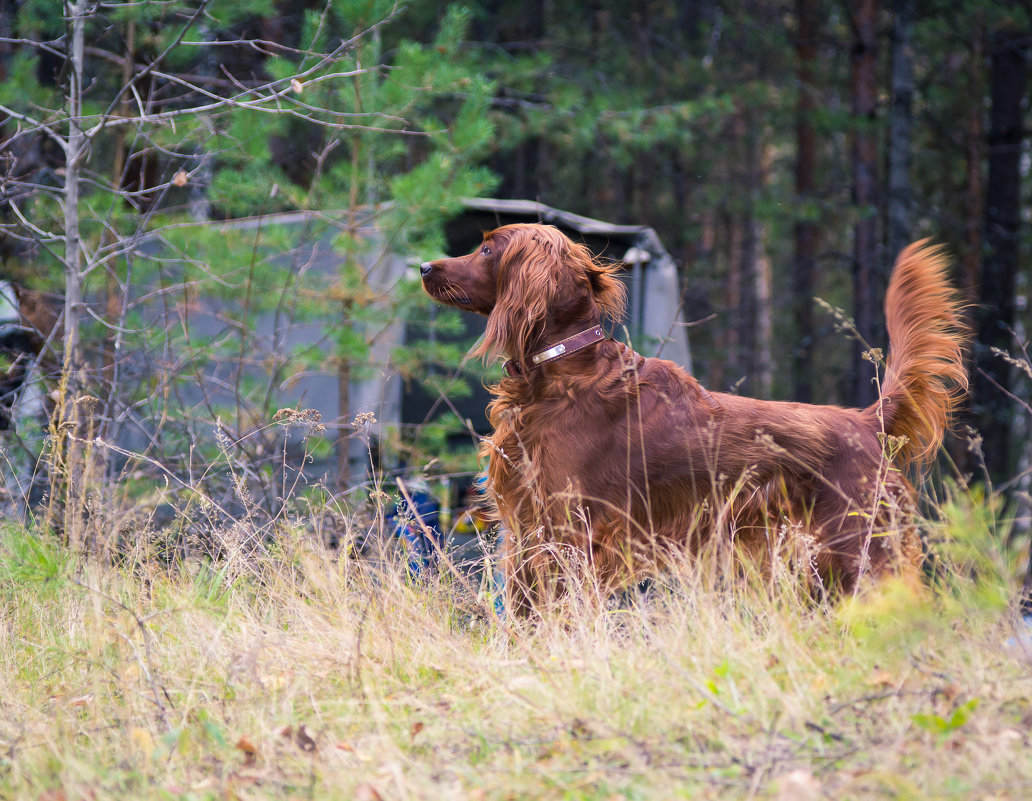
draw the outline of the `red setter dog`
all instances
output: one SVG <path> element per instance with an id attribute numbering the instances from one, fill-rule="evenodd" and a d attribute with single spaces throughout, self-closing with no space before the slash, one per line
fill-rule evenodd
<path id="1" fill-rule="evenodd" d="M 811 566 L 819 578 L 851 592 L 866 573 L 913 572 L 921 553 L 915 530 L 905 519 L 915 493 L 902 471 L 919 467 L 939 449 L 954 403 L 968 384 L 962 357 L 967 337 L 957 297 L 947 282 L 945 256 L 925 242 L 911 245 L 899 256 L 888 288 L 886 310 L 890 349 L 878 401 L 866 410 L 761 400 L 708 391 L 675 362 L 644 357 L 602 333 L 602 314 L 618 320 L 625 310 L 625 292 L 614 265 L 603 265 L 553 226 L 509 225 L 485 234 L 482 246 L 470 255 L 421 264 L 423 287 L 435 299 L 488 317 L 480 356 L 507 355 L 506 376 L 494 388 L 488 415 L 495 431 L 481 451 L 488 460 L 489 488 L 507 532 L 505 564 L 511 608 L 524 610 L 542 600 L 556 572 L 557 549 L 570 548 L 584 557 L 607 587 L 615 588 L 675 548 L 696 548 L 718 532 L 750 550 L 769 548 L 779 525 L 802 527 L 812 540 Z"/>

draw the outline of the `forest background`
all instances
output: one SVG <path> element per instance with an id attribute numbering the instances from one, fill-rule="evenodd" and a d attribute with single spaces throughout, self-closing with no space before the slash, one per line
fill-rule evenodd
<path id="1" fill-rule="evenodd" d="M 439 3 L 374 0 L 0 0 L 0 769 L 0 798 L 54 801 L 83 798 L 601 799 L 1028 799 L 1032 785 L 1032 645 L 1020 587 L 1029 570 L 1030 392 L 1028 62 L 1032 49 L 1032 14 L 1024 3 L 983 0 L 631 0 Z M 677 262 L 695 372 L 707 387 L 766 397 L 862 406 L 874 396 L 868 346 L 885 348 L 881 303 L 894 255 L 909 241 L 929 236 L 946 246 L 975 331 L 972 391 L 957 434 L 921 491 L 920 526 L 928 559 L 920 589 L 888 583 L 851 599 L 817 592 L 805 552 L 728 568 L 722 537 L 615 599 L 574 563 L 560 566 L 570 592 L 532 623 L 505 616 L 489 541 L 462 567 L 454 550 L 417 575 L 389 516 L 416 506 L 393 479 L 471 477 L 474 439 L 453 402 L 500 370 L 467 360 L 461 316 L 426 299 L 413 266 L 446 250 L 445 225 L 471 196 L 531 199 L 607 222 L 651 225 Z M 443 416 L 393 433 L 360 413 L 349 392 L 389 362 L 408 385 L 425 387 Z M 341 407 L 326 419 L 280 398 L 314 376 L 331 382 Z M 400 324 L 412 334 L 402 348 L 389 345 Z M 381 280 L 401 259 L 409 277 Z"/>
<path id="2" fill-rule="evenodd" d="M 886 345 L 880 304 L 894 256 L 906 243 L 929 235 L 948 247 L 977 332 L 971 399 L 951 455 L 964 475 L 1021 489 L 1028 475 L 1027 371 L 1020 366 L 1029 324 L 1028 152 L 1025 131 L 1030 20 L 1022 4 L 997 2 L 782 2 L 483 3 L 445 9 L 434 3 L 341 2 L 59 3 L 50 0 L 5 0 L 0 8 L 0 133 L 3 139 L 2 274 L 52 310 L 50 325 L 39 330 L 64 387 L 96 396 L 102 408 L 89 416 L 100 437 L 114 443 L 129 422 L 150 433 L 144 455 L 166 466 L 205 439 L 194 425 L 199 407 L 250 463 L 266 465 L 281 441 L 270 387 L 312 370 L 335 373 L 341 389 L 340 417 L 323 423 L 356 434 L 346 388 L 357 373 L 376 368 L 375 339 L 392 318 L 447 332 L 457 324 L 447 313 L 429 312 L 413 281 L 394 287 L 387 301 L 369 281 L 367 252 L 383 243 L 415 260 L 442 253 L 442 226 L 469 195 L 528 198 L 596 218 L 652 225 L 678 262 L 696 372 L 706 386 L 773 398 L 866 405 L 876 392 L 866 348 Z M 183 401 L 176 382 L 194 382 L 217 353 L 253 356 L 252 316 L 269 310 L 298 319 L 339 320 L 320 348 L 271 354 L 263 363 L 270 381 L 257 383 L 242 370 L 225 379 L 231 403 Z M 340 269 L 329 287 L 274 259 L 296 242 L 283 231 L 236 237 L 206 223 L 301 210 L 331 223 Z M 395 358 L 407 380 L 427 380 L 440 395 L 464 392 L 462 382 L 440 377 L 463 353 L 430 334 Z M 203 294 L 233 298 L 222 332 L 191 338 L 188 314 Z M 179 324 L 159 326 L 139 315 L 136 284 L 163 300 Z M 107 455 L 106 472 L 126 474 L 126 454 Z M 863 343 L 851 341 L 835 308 L 843 311 Z M 74 403 L 57 416 L 82 425 Z M 480 380 L 475 366 L 466 365 L 466 382 Z"/>

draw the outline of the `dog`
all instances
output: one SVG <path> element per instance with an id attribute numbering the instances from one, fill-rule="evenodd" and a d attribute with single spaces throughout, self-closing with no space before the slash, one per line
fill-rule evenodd
<path id="1" fill-rule="evenodd" d="M 969 340 L 958 296 L 947 280 L 947 258 L 926 240 L 908 246 L 897 259 L 888 288 L 885 309 L 890 345 L 878 400 L 866 409 L 760 400 L 708 390 L 673 361 L 645 357 L 605 334 L 605 319 L 620 320 L 627 298 L 615 264 L 604 264 L 553 226 L 517 223 L 489 231 L 475 253 L 420 264 L 423 288 L 434 299 L 487 317 L 486 333 L 474 353 L 488 359 L 505 355 L 505 376 L 493 388 L 488 414 L 495 433 L 481 445 L 490 490 L 506 535 L 504 566 L 509 603 L 521 612 L 545 602 L 556 584 L 562 549 L 582 557 L 607 589 L 616 589 L 673 551 L 696 550 L 718 534 L 749 550 L 768 549 L 778 525 L 809 532 L 811 573 L 821 584 L 855 592 L 866 575 L 916 574 L 922 551 L 912 519 L 915 492 L 906 474 L 920 470 L 937 453 L 954 409 L 969 385 L 963 357 Z"/>

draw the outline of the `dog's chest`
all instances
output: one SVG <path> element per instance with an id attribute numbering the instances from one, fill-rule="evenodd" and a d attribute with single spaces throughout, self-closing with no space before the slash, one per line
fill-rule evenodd
<path id="1" fill-rule="evenodd" d="M 495 429 L 492 439 L 492 470 L 506 486 L 536 493 L 584 492 L 592 495 L 606 492 L 609 483 L 617 481 L 625 486 L 629 480 L 635 484 L 641 460 L 628 460 L 628 443 L 635 441 L 628 408 L 615 415 L 599 406 L 560 398 L 543 403 L 538 402 L 521 406 L 496 407 L 491 416 Z"/>

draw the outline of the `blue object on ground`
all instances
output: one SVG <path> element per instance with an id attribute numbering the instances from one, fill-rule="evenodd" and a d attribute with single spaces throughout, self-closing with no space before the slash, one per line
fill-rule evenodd
<path id="1" fill-rule="evenodd" d="M 411 489 L 409 494 L 414 510 L 409 507 L 408 503 L 403 501 L 399 509 L 395 532 L 405 540 L 408 546 L 408 568 L 410 575 L 417 576 L 436 567 L 439 552 L 443 546 L 443 538 L 439 529 L 439 503 L 428 490 Z"/>
<path id="2" fill-rule="evenodd" d="M 504 621 L 506 616 L 505 599 L 505 576 L 500 567 L 496 567 L 492 574 L 492 581 L 494 594 L 493 603 L 494 610 L 499 620 Z"/>

